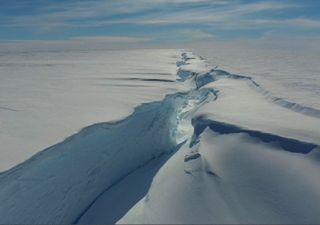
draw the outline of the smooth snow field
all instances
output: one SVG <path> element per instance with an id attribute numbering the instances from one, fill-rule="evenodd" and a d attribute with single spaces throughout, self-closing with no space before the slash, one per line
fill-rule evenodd
<path id="1" fill-rule="evenodd" d="M 189 51 L 169 49 L 142 50 L 46 52 L 8 52 L 0 54 L 0 160 L 0 224 L 206 224 L 320 224 L 320 110 L 314 98 L 299 99 L 286 97 L 298 93 L 299 88 L 292 91 L 292 86 L 278 93 L 281 83 L 275 84 L 273 90 L 262 84 L 272 82 L 273 76 L 266 82 L 259 83 L 259 76 L 228 70 L 222 66 L 217 67 L 213 56 L 209 61 Z"/>

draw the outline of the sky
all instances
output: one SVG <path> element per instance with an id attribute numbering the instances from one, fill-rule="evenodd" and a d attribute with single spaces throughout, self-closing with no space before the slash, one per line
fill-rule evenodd
<path id="1" fill-rule="evenodd" d="M 122 45 L 129 44 L 134 45 L 151 43 L 161 45 L 216 40 L 230 41 L 245 40 L 257 40 L 275 38 L 287 40 L 297 39 L 310 40 L 320 40 L 320 0 L 314 0 L 0 0 L 0 43 L 20 42 L 39 43 L 63 43 L 67 45 L 71 43 L 80 43 L 84 44 L 93 43 L 106 43 Z"/>

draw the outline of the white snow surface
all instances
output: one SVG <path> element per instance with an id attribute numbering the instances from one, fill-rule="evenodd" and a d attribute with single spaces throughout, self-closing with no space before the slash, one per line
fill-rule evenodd
<path id="1" fill-rule="evenodd" d="M 25 160 L 37 152 L 60 141 L 84 127 L 98 122 L 115 121 L 123 118 L 131 114 L 134 108 L 142 103 L 155 101 L 163 99 L 166 94 L 176 92 L 184 88 L 178 82 L 166 82 L 176 80 L 176 69 L 175 62 L 181 52 L 177 50 L 129 50 L 127 51 L 82 51 L 60 52 L 14 52 L 10 53 L 4 52 L 0 55 L 0 141 L 1 145 L 0 160 L 0 171 L 3 171 Z M 165 81 L 152 81 L 152 79 L 157 79 Z"/>
<path id="2" fill-rule="evenodd" d="M 97 74 L 91 73 L 89 81 L 104 87 L 110 96 L 104 103 L 108 106 L 125 103 L 126 107 L 121 106 L 110 109 L 113 114 L 106 114 L 107 118 L 93 117 L 96 110 L 93 98 L 88 99 L 95 107 L 90 108 L 93 124 L 61 142 L 42 151 L 17 166 L 0 174 L 0 223 L 83 224 L 137 223 L 160 224 L 172 223 L 247 224 L 251 223 L 274 224 L 311 224 L 320 223 L 320 180 L 319 153 L 320 114 L 317 108 L 273 95 L 249 76 L 232 74 L 212 66 L 204 59 L 190 52 L 183 53 L 179 50 L 135 50 L 94 54 L 97 59 L 81 67 L 78 58 L 76 71 L 82 71 L 74 77 L 76 93 L 85 98 L 90 91 L 94 92 L 83 79 L 87 67 L 105 69 L 102 56 L 110 58 L 108 77 L 97 79 Z M 62 104 L 74 106 L 79 112 L 84 109 L 68 100 Z M 76 53 L 78 57 L 84 57 L 86 63 L 89 55 Z M 76 117 L 77 126 L 81 125 L 82 117 Z M 118 110 L 124 110 L 124 114 L 118 114 Z M 68 118 L 63 121 L 68 127 Z M 71 81 L 63 80 L 62 85 Z M 97 123 L 101 121 L 119 121 Z M 10 80 L 5 87 L 9 88 Z M 65 62 L 70 53 L 66 54 Z"/>
<path id="3" fill-rule="evenodd" d="M 253 77 L 256 81 L 275 96 L 287 99 L 292 102 L 309 106 L 320 110 L 320 103 L 319 99 L 320 93 L 320 66 L 319 62 L 320 48 L 318 43 L 312 47 L 306 47 L 307 44 L 298 44 L 287 48 L 285 44 L 281 45 L 275 43 L 266 45 L 253 43 L 235 43 L 229 42 L 225 43 L 221 42 L 214 44 L 207 43 L 195 45 L 192 49 L 195 53 L 199 54 L 207 59 L 210 63 L 231 73 L 241 74 Z"/>

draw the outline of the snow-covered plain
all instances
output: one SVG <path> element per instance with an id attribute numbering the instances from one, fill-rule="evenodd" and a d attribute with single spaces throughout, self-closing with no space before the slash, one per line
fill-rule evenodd
<path id="1" fill-rule="evenodd" d="M 2 55 L 6 62 L 0 67 L 4 90 L 1 95 L 2 117 L 21 122 L 25 125 L 1 122 L 8 131 L 1 135 L 2 146 L 8 146 L 1 153 L 19 154 L 18 149 L 25 144 L 22 136 L 30 133 L 29 142 L 33 149 L 25 148 L 26 153 L 11 165 L 21 161 L 44 146 L 48 146 L 86 126 L 92 124 L 67 139 L 40 152 L 28 160 L 0 174 L 0 223 L 108 224 L 113 223 L 228 223 L 284 223 L 320 223 L 320 164 L 320 111 L 312 104 L 300 102 L 295 103 L 292 99 L 280 98 L 257 83 L 254 78 L 230 73 L 215 67 L 202 58 L 192 53 L 179 50 L 133 50 L 127 51 L 69 53 L 33 53 L 29 57 Z M 59 63 L 51 68 L 44 68 L 43 63 L 51 65 L 56 59 Z M 20 106 L 25 116 L 13 115 Z M 20 85 L 16 95 L 9 89 Z M 33 120 L 29 121 L 35 109 L 39 112 Z M 39 62 L 42 75 L 35 71 Z M 10 79 L 10 66 L 15 69 Z M 23 74 L 27 74 L 31 79 L 23 78 Z"/>
<path id="2" fill-rule="evenodd" d="M 35 153 L 60 141 L 83 128 L 98 122 L 115 121 L 123 118 L 131 114 L 135 106 L 145 103 L 163 99 L 165 94 L 177 92 L 183 87 L 179 83 L 173 82 L 176 78 L 176 70 L 175 61 L 180 53 L 176 50 L 131 50 L 127 51 L 77 51 L 65 52 L 61 51 L 55 52 L 1 52 L 0 57 L 0 138 L 1 147 L 0 170 L 1 172 L 27 159 Z"/>

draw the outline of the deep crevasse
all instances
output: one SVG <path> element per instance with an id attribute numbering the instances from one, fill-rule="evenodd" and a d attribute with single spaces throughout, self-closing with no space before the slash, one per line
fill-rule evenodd
<path id="1" fill-rule="evenodd" d="M 0 194 L 0 223 L 113 223 L 117 222 L 136 223 L 283 223 L 320 221 L 317 212 L 320 207 L 317 202 L 313 202 L 312 209 L 305 210 L 311 199 L 317 199 L 319 185 L 316 178 L 319 171 L 316 161 L 318 156 L 317 145 L 252 129 L 219 122 L 214 120 L 217 115 L 215 102 L 230 95 L 225 90 L 230 81 L 241 84 L 238 80 L 252 80 L 246 77 L 240 77 L 212 67 L 203 59 L 190 53 L 183 53 L 178 63 L 177 81 L 189 88 L 188 92 L 168 95 L 161 101 L 143 104 L 135 109 L 133 114 L 118 122 L 96 124 L 86 128 L 62 142 L 43 151 L 0 176 L 1 189 Z M 299 149 L 311 145 L 306 155 L 286 150 L 280 143 L 290 141 Z M 220 86 L 209 86 L 221 79 L 227 81 Z M 197 134 L 198 125 L 205 121 L 203 129 Z M 201 109 L 211 104 L 210 114 Z M 308 195 L 296 195 L 307 189 Z M 289 188 L 287 183 L 294 184 Z M 302 168 L 308 168 L 306 173 Z"/>

